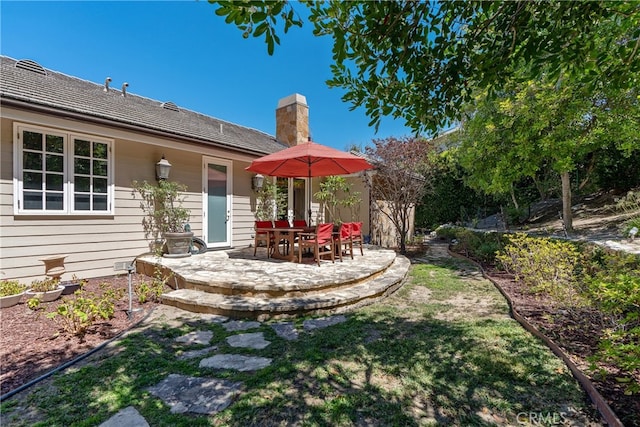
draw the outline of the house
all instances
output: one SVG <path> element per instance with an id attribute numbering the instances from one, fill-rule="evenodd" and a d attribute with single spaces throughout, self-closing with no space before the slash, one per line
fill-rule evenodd
<path id="1" fill-rule="evenodd" d="M 159 101 L 128 93 L 126 82 L 119 89 L 110 87 L 110 77 L 102 84 L 86 81 L 47 69 L 32 60 L 16 60 L 2 55 L 0 69 L 0 278 L 27 281 L 44 276 L 43 258 L 64 254 L 66 274 L 63 279 L 76 275 L 84 278 L 114 275 L 114 263 L 130 261 L 150 249 L 143 232 L 139 195 L 132 190 L 133 180 L 155 182 L 156 164 L 163 158 L 171 164 L 170 179 L 188 185 L 186 207 L 191 209 L 190 229 L 212 249 L 242 248 L 252 244 L 256 195 L 251 186 L 253 175 L 245 170 L 252 160 L 309 139 L 308 108 L 304 95 L 295 94 L 279 100 L 276 112 L 276 136 L 194 112 L 168 101 Z M 304 217 L 307 179 L 286 179 L 283 184 L 288 192 L 288 208 L 290 217 Z M 364 218 L 366 234 L 369 218 Z M 313 182 L 313 191 L 317 191 L 317 182 Z"/>

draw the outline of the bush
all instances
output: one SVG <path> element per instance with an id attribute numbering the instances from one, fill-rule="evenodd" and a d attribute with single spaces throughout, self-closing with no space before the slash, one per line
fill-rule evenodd
<path id="1" fill-rule="evenodd" d="M 21 284 L 15 280 L 0 280 L 0 297 L 15 295 L 23 293 L 27 289 L 26 285 Z"/>
<path id="2" fill-rule="evenodd" d="M 49 278 L 42 280 L 36 280 L 32 281 L 28 289 L 33 292 L 48 292 L 57 290 L 60 284 L 60 280 L 56 278 Z"/>
<path id="3" fill-rule="evenodd" d="M 456 238 L 458 233 L 462 230 L 465 230 L 461 227 L 449 225 L 441 225 L 435 230 L 438 237 L 442 239 L 448 240 L 452 240 Z"/>
<path id="4" fill-rule="evenodd" d="M 76 291 L 71 298 L 64 298 L 62 303 L 58 305 L 56 311 L 51 312 L 46 316 L 59 322 L 64 332 L 82 337 L 94 323 L 99 320 L 106 320 L 112 318 L 115 312 L 115 303 L 124 296 L 124 289 L 111 289 L 107 283 L 103 283 L 100 287 L 102 291 L 101 295 L 89 293 L 82 289 Z"/>
<path id="5" fill-rule="evenodd" d="M 577 272 L 580 268 L 582 256 L 573 244 L 567 242 L 557 241 L 550 239 L 529 237 L 521 233 L 509 236 L 509 243 L 497 257 L 503 268 L 514 275 L 516 280 L 526 285 L 533 293 L 545 292 L 560 302 L 569 302 L 569 306 L 574 306 L 579 303 L 581 292 Z"/>
<path id="6" fill-rule="evenodd" d="M 591 361 L 604 361 L 612 363 L 620 369 L 625 378 L 628 393 L 640 393 L 640 383 L 634 381 L 634 376 L 640 372 L 640 274 L 637 270 L 635 273 L 619 273 L 613 277 L 606 274 L 601 274 L 590 282 L 590 290 L 592 298 L 603 312 L 611 315 L 612 326 L 606 330 L 604 336 L 599 343 L 599 352 Z"/>
<path id="7" fill-rule="evenodd" d="M 460 227 L 448 227 L 446 228 L 440 227 L 437 231 L 439 235 L 441 229 L 452 235 L 454 240 L 452 248 L 455 251 L 484 264 L 495 264 L 497 254 L 505 245 L 504 233 L 474 231 Z"/>

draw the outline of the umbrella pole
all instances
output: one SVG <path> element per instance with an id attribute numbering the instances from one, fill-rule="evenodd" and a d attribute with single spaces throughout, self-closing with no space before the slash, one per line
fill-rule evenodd
<path id="1" fill-rule="evenodd" d="M 311 176 L 309 175 L 307 184 L 308 186 L 308 225 L 311 226 L 312 224 L 312 187 Z"/>

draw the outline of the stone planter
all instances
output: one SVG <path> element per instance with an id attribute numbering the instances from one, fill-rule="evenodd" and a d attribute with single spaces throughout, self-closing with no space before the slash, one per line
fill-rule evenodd
<path id="1" fill-rule="evenodd" d="M 26 291 L 26 295 L 27 299 L 33 298 L 34 297 L 38 298 L 42 302 L 50 302 L 55 300 L 59 298 L 66 287 L 60 284 L 57 289 L 52 291 L 36 292 L 29 290 Z"/>
<path id="2" fill-rule="evenodd" d="M 11 307 L 19 303 L 25 293 L 26 292 L 21 292 L 23 293 L 12 295 L 11 295 L 0 297 L 0 308 L 6 308 Z"/>
<path id="3" fill-rule="evenodd" d="M 79 282 L 65 282 L 61 284 L 64 286 L 64 290 L 62 291 L 62 295 L 67 295 L 75 293 L 81 287 L 81 283 Z"/>
<path id="4" fill-rule="evenodd" d="M 163 256 L 171 258 L 180 257 L 187 257 L 191 255 L 190 251 L 191 243 L 193 236 L 193 232 L 178 232 L 176 233 L 165 233 L 164 236 L 166 242 L 168 253 Z"/>

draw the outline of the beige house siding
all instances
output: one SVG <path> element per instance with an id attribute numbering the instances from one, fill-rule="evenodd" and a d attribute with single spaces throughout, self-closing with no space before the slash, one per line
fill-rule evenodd
<path id="1" fill-rule="evenodd" d="M 149 251 L 149 243 L 144 235 L 139 195 L 132 190 L 133 180 L 155 183 L 155 165 L 163 155 L 172 165 L 169 179 L 187 185 L 185 206 L 191 210 L 190 226 L 196 237 L 206 238 L 208 222 L 203 222 L 207 207 L 206 162 L 215 161 L 228 168 L 230 212 L 228 241 L 231 248 L 242 248 L 253 244 L 256 195 L 251 188 L 252 174 L 244 170 L 256 157 L 283 149 L 285 141 L 305 142 L 308 138 L 308 107 L 303 96 L 295 94 L 279 101 L 277 118 L 280 122 L 293 120 L 293 129 L 276 123 L 279 137 L 177 107 L 173 104 L 125 93 L 50 70 L 39 69 L 39 64 L 0 56 L 0 94 L 2 105 L 0 112 L 0 278 L 26 282 L 44 277 L 43 256 L 66 255 L 64 281 L 75 275 L 81 278 L 112 276 L 115 262 L 129 261 Z M 73 209 L 68 199 L 59 214 L 53 214 L 18 205 L 24 203 L 22 194 L 15 194 L 14 179 L 17 153 L 14 149 L 15 135 L 31 129 L 51 133 L 64 139 L 67 151 L 74 144 L 73 137 L 96 141 L 109 148 L 110 208 L 102 213 L 65 213 Z M 32 168 L 25 181 L 31 183 L 40 181 L 44 175 L 37 165 L 42 154 L 28 155 Z M 369 210 L 364 208 L 368 199 L 367 194 L 359 218 L 369 230 Z M 318 216 L 319 203 L 312 203 L 314 224 Z M 51 171 L 49 177 L 63 176 L 60 166 L 58 171 Z M 218 249 L 227 249 L 226 242 L 213 244 Z M 313 192 L 318 192 L 318 179 L 313 179 Z M 294 139 L 282 133 L 283 129 L 296 134 Z M 50 194 L 63 194 L 60 190 L 47 189 Z M 67 184 L 63 193 L 68 198 L 70 188 Z M 74 154 L 66 153 L 65 164 Z M 15 181 L 22 185 L 23 176 Z"/>
<path id="2" fill-rule="evenodd" d="M 139 207 L 139 196 L 132 191 L 132 180 L 155 182 L 155 163 L 164 155 L 172 164 L 170 179 L 188 185 L 186 206 L 191 209 L 190 223 L 196 236 L 202 237 L 203 200 L 202 157 L 208 156 L 233 160 L 233 215 L 232 246 L 237 247 L 248 246 L 252 241 L 253 214 L 251 208 L 250 174 L 243 170 L 252 158 L 241 154 L 233 154 L 211 147 L 194 145 L 174 140 L 127 132 L 114 128 L 77 122 L 10 108 L 3 108 L 0 126 L 0 218 L 1 222 L 0 241 L 0 278 L 17 279 L 24 282 L 44 277 L 44 268 L 40 258 L 51 255 L 68 254 L 65 262 L 66 272 L 62 279 L 70 279 L 73 274 L 87 278 L 114 275 L 114 262 L 131 260 L 149 250 L 141 225 L 142 213 Z M 80 132 L 113 140 L 114 188 L 114 214 L 101 216 L 58 215 L 53 216 L 15 215 L 13 205 L 13 121 L 69 132 Z"/>
<path id="3" fill-rule="evenodd" d="M 246 247 L 253 243 L 253 232 L 255 204 L 255 197 L 251 187 L 251 179 L 253 174 L 246 171 L 245 167 L 249 166 L 250 162 L 234 162 L 233 169 L 233 195 L 232 206 L 233 216 L 232 239 L 231 244 L 233 248 L 239 248 Z"/>
<path id="4" fill-rule="evenodd" d="M 369 200 L 369 190 L 365 183 L 361 174 L 356 174 L 346 177 L 347 183 L 351 185 L 351 189 L 352 193 L 358 192 L 361 200 L 358 206 L 354 206 L 353 211 L 346 207 L 339 207 L 337 208 L 339 216 L 343 222 L 356 222 L 358 221 L 363 223 L 362 231 L 363 235 L 370 235 L 370 223 Z M 317 178 L 314 181 L 314 193 L 320 190 L 319 185 L 321 179 Z M 315 208 L 314 212 L 320 209 L 320 205 L 314 203 Z M 339 193 L 338 198 L 343 197 Z"/>

